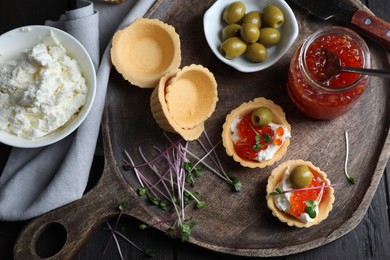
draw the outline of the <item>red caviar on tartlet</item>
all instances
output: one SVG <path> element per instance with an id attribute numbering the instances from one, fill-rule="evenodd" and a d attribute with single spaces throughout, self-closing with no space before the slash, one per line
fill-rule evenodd
<path id="1" fill-rule="evenodd" d="M 222 137 L 224 146 L 228 155 L 243 166 L 251 168 L 263 168 L 272 164 L 281 159 L 286 152 L 290 142 L 291 132 L 291 126 L 286 120 L 285 114 L 280 106 L 276 105 L 273 101 L 260 97 L 249 102 L 244 103 L 232 111 L 226 116 L 226 120 L 223 126 Z"/>
<path id="2" fill-rule="evenodd" d="M 268 179 L 266 190 L 267 193 L 266 198 L 268 207 L 272 212 L 280 221 L 286 223 L 290 226 L 302 228 L 307 228 L 318 224 L 328 217 L 329 213 L 332 209 L 335 198 L 333 189 L 330 181 L 327 177 L 326 173 L 321 170 L 310 162 L 301 160 L 289 160 L 275 168 Z"/>

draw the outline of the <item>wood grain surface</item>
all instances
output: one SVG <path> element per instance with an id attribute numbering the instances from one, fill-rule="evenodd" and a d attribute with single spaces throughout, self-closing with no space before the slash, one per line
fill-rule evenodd
<path id="1" fill-rule="evenodd" d="M 214 176 L 208 175 L 197 188 L 200 194 L 205 194 L 208 204 L 207 208 L 200 210 L 189 210 L 188 215 L 193 216 L 201 222 L 192 234 L 192 243 L 214 250 L 238 255 L 265 256 L 285 255 L 304 251 L 334 240 L 353 229 L 361 220 L 367 209 L 381 177 L 387 161 L 389 152 L 389 140 L 388 133 L 389 89 L 385 87 L 385 80 L 378 78 L 371 79 L 371 87 L 351 112 L 333 121 L 317 121 L 306 118 L 296 110 L 287 97 L 285 86 L 289 61 L 292 53 L 310 33 L 325 25 L 313 23 L 313 19 L 299 10 L 295 10 L 300 28 L 300 36 L 288 54 L 273 67 L 259 73 L 243 74 L 227 67 L 215 58 L 209 49 L 202 33 L 202 22 L 203 14 L 213 1 L 200 1 L 195 7 L 191 2 L 173 1 L 161 1 L 149 17 L 159 19 L 174 26 L 181 38 L 182 48 L 182 67 L 191 64 L 201 64 L 209 68 L 214 74 L 217 80 L 220 100 L 212 117 L 206 124 L 206 130 L 215 144 L 220 140 L 221 127 L 227 114 L 240 104 L 258 97 L 267 97 L 283 107 L 292 126 L 292 135 L 291 144 L 283 160 L 292 159 L 301 159 L 311 161 L 326 172 L 334 183 L 345 183 L 335 191 L 336 200 L 333 210 L 328 219 L 318 226 L 308 229 L 289 228 L 275 220 L 265 205 L 265 184 L 272 168 L 249 170 L 238 165 L 225 155 L 222 146 L 218 151 L 227 171 L 236 173 L 243 183 L 244 191 L 239 193 L 232 193 L 227 186 Z M 127 149 L 132 156 L 136 156 L 138 148 L 148 149 L 154 145 L 162 147 L 165 141 L 160 130 L 153 120 L 149 111 L 149 102 L 150 92 L 132 87 L 113 71 L 107 102 L 109 136 L 112 142 L 112 149 L 117 162 L 123 160 L 123 149 Z M 351 146 L 350 163 L 350 172 L 359 179 L 359 183 L 353 187 L 346 181 L 343 172 L 345 147 L 344 130 L 349 132 Z M 371 46 L 373 67 L 380 67 L 388 62 L 384 51 Z M 147 208 L 157 219 L 166 217 L 158 209 Z M 132 187 L 138 187 L 136 180 L 127 173 L 123 173 Z M 194 151 L 201 152 L 194 142 L 191 146 Z M 123 113 L 128 109 L 132 113 Z"/>
<path id="2" fill-rule="evenodd" d="M 228 170 L 237 173 L 245 189 L 239 193 L 232 192 L 227 184 L 212 175 L 203 176 L 199 188 L 200 195 L 207 196 L 207 207 L 198 211 L 191 210 L 187 213 L 201 220 L 192 234 L 192 241 L 183 245 L 174 240 L 163 239 L 163 233 L 158 230 L 147 231 L 148 241 L 155 244 L 162 244 L 158 248 L 159 259 L 173 259 L 172 248 L 176 248 L 174 254 L 179 259 L 212 259 L 220 255 L 214 252 L 202 251 L 198 246 L 218 252 L 246 256 L 275 256 L 288 255 L 316 248 L 306 253 L 307 258 L 334 255 L 337 250 L 343 250 L 342 244 L 326 244 L 346 234 L 355 228 L 365 216 L 375 215 L 387 203 L 385 195 L 381 193 L 377 203 L 367 211 L 383 173 L 389 156 L 389 98 L 388 81 L 376 78 L 371 80 L 370 88 L 351 112 L 341 118 L 328 122 L 307 119 L 297 111 L 290 102 L 285 92 L 286 72 L 291 53 L 307 35 L 324 25 L 299 10 L 294 9 L 300 24 L 301 33 L 294 47 L 275 67 L 260 73 L 243 74 L 225 66 L 213 56 L 205 41 L 202 31 L 202 14 L 214 1 L 198 1 L 194 6 L 192 2 L 174 1 L 159 1 L 147 16 L 173 24 L 181 37 L 183 58 L 182 67 L 194 63 L 208 67 L 216 76 L 219 86 L 220 101 L 213 116 L 207 123 L 206 128 L 213 141 L 217 142 L 220 138 L 221 126 L 227 113 L 241 103 L 260 96 L 271 99 L 283 107 L 293 128 L 292 144 L 282 161 L 289 159 L 308 159 L 328 173 L 332 182 L 344 182 L 343 186 L 336 189 L 335 207 L 329 218 L 317 227 L 301 230 L 288 227 L 276 220 L 265 206 L 265 183 L 271 168 L 259 170 L 248 170 L 238 165 L 225 155 L 222 146 L 218 151 Z M 51 258 L 56 259 L 71 258 L 82 248 L 77 258 L 90 260 L 93 254 L 87 249 L 92 242 L 104 245 L 106 240 L 93 241 L 89 238 L 94 232 L 105 233 L 97 228 L 106 220 L 118 213 L 117 205 L 128 197 L 134 202 L 126 214 L 137 218 L 129 222 L 128 218 L 121 218 L 121 231 L 132 233 L 137 232 L 138 219 L 150 223 L 165 216 L 162 212 L 151 207 L 136 196 L 133 189 L 138 185 L 130 172 L 122 171 L 123 148 L 128 150 L 136 158 L 140 146 L 146 151 L 153 145 L 162 146 L 166 143 L 161 131 L 151 116 L 149 106 L 150 90 L 143 90 L 130 86 L 114 69 L 111 75 L 103 128 L 105 159 L 104 171 L 99 181 L 80 201 L 33 220 L 23 232 L 15 248 L 16 259 L 40 259 L 42 254 L 37 254 L 35 244 L 39 239 L 40 230 L 53 223 L 59 223 L 66 229 L 67 239 L 63 248 Z M 373 250 L 378 246 L 386 246 L 389 242 L 389 237 L 378 237 L 370 227 L 376 227 L 375 223 L 368 223 L 355 240 L 362 246 Z M 359 178 L 359 185 L 352 186 L 347 183 L 343 175 L 344 146 L 343 131 L 348 130 L 350 137 L 350 173 Z M 389 69 L 388 54 L 373 42 L 367 40 L 373 55 L 373 66 Z M 367 255 L 386 256 L 386 250 L 381 253 L 367 252 Z M 353 250 L 349 250 L 349 256 L 359 258 Z M 198 146 L 193 142 L 192 149 L 200 153 Z M 137 259 L 142 257 L 127 247 Z M 148 243 L 136 238 L 143 245 Z M 163 232 L 167 226 L 160 226 Z M 366 238 L 360 242 L 360 235 Z M 383 181 L 380 188 L 384 189 Z"/>

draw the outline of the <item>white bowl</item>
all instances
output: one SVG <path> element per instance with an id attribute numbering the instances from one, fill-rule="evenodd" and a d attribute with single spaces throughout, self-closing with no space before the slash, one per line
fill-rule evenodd
<path id="1" fill-rule="evenodd" d="M 25 148 L 42 147 L 56 142 L 64 138 L 77 129 L 87 116 L 92 106 L 95 97 L 96 89 L 96 73 L 91 58 L 79 41 L 69 34 L 59 29 L 48 26 L 34 25 L 17 28 L 5 33 L 0 36 L 0 66 L 10 60 L 14 60 L 18 59 L 22 52 L 40 43 L 42 38 L 52 32 L 60 42 L 67 50 L 67 54 L 78 61 L 83 71 L 83 75 L 86 80 L 88 91 L 86 103 L 75 118 L 59 129 L 41 138 L 32 140 L 19 137 L 0 130 L 0 142 L 15 147 Z"/>
<path id="2" fill-rule="evenodd" d="M 298 35 L 299 30 L 297 21 L 295 16 L 289 5 L 283 0 L 217 0 L 205 13 L 203 19 L 203 26 L 206 39 L 212 51 L 221 61 L 242 72 L 254 72 L 266 69 L 274 64 L 286 53 L 293 43 Z M 266 61 L 259 63 L 251 62 L 243 56 L 229 60 L 222 55 L 219 49 L 222 42 L 222 38 L 221 34 L 222 28 L 227 24 L 222 20 L 222 15 L 225 8 L 230 4 L 239 1 L 245 4 L 247 13 L 251 11 L 262 11 L 267 4 L 271 4 L 277 6 L 284 14 L 285 20 L 283 25 L 279 29 L 281 36 L 281 41 L 275 46 L 268 48 L 268 57 Z"/>

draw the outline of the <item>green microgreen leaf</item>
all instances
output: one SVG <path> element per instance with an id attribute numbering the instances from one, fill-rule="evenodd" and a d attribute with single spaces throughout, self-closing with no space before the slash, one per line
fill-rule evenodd
<path id="1" fill-rule="evenodd" d="M 137 192 L 139 196 L 143 196 L 147 194 L 147 189 L 145 188 L 139 188 L 137 191 Z"/>
<path id="2" fill-rule="evenodd" d="M 253 149 L 254 151 L 258 151 L 258 150 L 263 148 L 265 146 L 260 143 L 261 138 L 260 134 L 257 133 L 255 137 L 255 140 L 257 142 L 253 145 Z"/>
<path id="3" fill-rule="evenodd" d="M 283 194 L 283 190 L 280 188 L 278 187 L 274 190 L 276 191 L 271 192 L 270 195 L 273 196 L 274 196 L 278 195 Z"/>
<path id="4" fill-rule="evenodd" d="M 236 192 L 237 191 L 241 191 L 242 189 L 242 185 L 240 181 L 238 180 L 234 180 L 233 182 L 233 186 Z"/>
<path id="5" fill-rule="evenodd" d="M 260 142 L 261 137 L 260 134 L 257 133 L 255 137 L 256 144 L 259 144 Z"/>
<path id="6" fill-rule="evenodd" d="M 204 201 L 199 201 L 198 203 L 197 201 L 196 207 L 199 208 L 203 208 L 206 204 L 206 202 Z"/>
<path id="7" fill-rule="evenodd" d="M 306 202 L 306 206 L 305 211 L 309 216 L 310 218 L 314 219 L 317 215 L 316 209 L 317 205 L 317 202 L 312 200 L 307 200 Z"/>
<path id="8" fill-rule="evenodd" d="M 271 143 L 271 139 L 272 140 L 269 134 L 262 134 L 262 136 L 265 142 L 267 143 Z"/>
<path id="9" fill-rule="evenodd" d="M 166 200 L 161 200 L 159 204 L 160 208 L 165 211 L 168 211 L 169 209 L 169 202 Z"/>
<path id="10" fill-rule="evenodd" d="M 194 177 L 200 177 L 202 175 L 200 170 L 195 166 L 194 165 L 193 163 L 188 161 L 189 162 L 183 162 L 183 167 L 187 172 L 192 174 L 193 172 Z"/>
<path id="11" fill-rule="evenodd" d="M 242 185 L 240 181 L 238 179 L 234 174 L 229 174 L 228 177 L 231 181 L 232 183 L 232 185 L 235 191 L 237 191 L 237 192 L 242 190 Z"/>
<path id="12" fill-rule="evenodd" d="M 359 181 L 357 179 L 351 176 L 347 177 L 348 181 L 353 184 L 355 184 Z"/>
<path id="13" fill-rule="evenodd" d="M 182 227 L 182 232 L 185 234 L 190 234 L 191 230 L 191 226 L 187 224 L 183 224 Z"/>
<path id="14" fill-rule="evenodd" d="M 120 211 L 122 211 L 128 208 L 129 208 L 130 204 L 130 202 L 128 201 L 124 201 L 126 202 L 122 202 L 119 206 L 120 207 L 118 207 Z"/>
<path id="15" fill-rule="evenodd" d="M 158 200 L 157 198 L 153 196 L 148 193 L 147 194 L 148 198 L 151 203 L 157 206 L 160 204 L 159 198 Z"/>
<path id="16" fill-rule="evenodd" d="M 145 224 L 140 224 L 139 227 L 141 230 L 145 230 L 147 227 L 147 225 Z"/>

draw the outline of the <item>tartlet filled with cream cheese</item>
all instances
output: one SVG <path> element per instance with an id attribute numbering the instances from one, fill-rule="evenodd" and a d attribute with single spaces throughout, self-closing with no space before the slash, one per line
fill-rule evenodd
<path id="1" fill-rule="evenodd" d="M 115 33 L 112 40 L 111 56 L 112 62 L 116 69 L 127 80 L 134 85 L 143 88 L 154 88 L 157 84 L 162 76 L 171 71 L 175 70 L 180 66 L 181 60 L 180 38 L 176 32 L 174 27 L 156 19 L 141 18 L 137 18 L 133 23 Z"/>
<path id="2" fill-rule="evenodd" d="M 212 114 L 215 110 L 218 99 L 217 87 L 217 83 L 213 74 L 206 68 L 200 65 L 192 64 L 181 69 L 177 69 L 168 73 L 161 78 L 157 86 L 152 93 L 150 103 L 152 114 L 157 123 L 162 129 L 166 131 L 180 134 L 187 141 L 195 140 L 201 135 L 204 130 L 204 123 Z"/>
<path id="3" fill-rule="evenodd" d="M 290 226 L 302 228 L 307 228 L 318 224 L 328 217 L 329 213 L 332 209 L 335 198 L 333 189 L 330 181 L 327 177 L 326 173 L 321 170 L 310 162 L 301 160 L 289 160 L 273 170 L 268 180 L 266 191 L 267 206 L 280 221 L 286 223 Z"/>
<path id="4" fill-rule="evenodd" d="M 223 144 L 228 155 L 243 166 L 253 168 L 257 167 L 262 168 L 271 165 L 282 158 L 285 153 L 290 142 L 291 132 L 291 125 L 286 121 L 285 114 L 280 106 L 276 105 L 273 101 L 260 97 L 241 105 L 232 111 L 226 116 L 226 120 L 223 126 L 222 136 Z"/>

